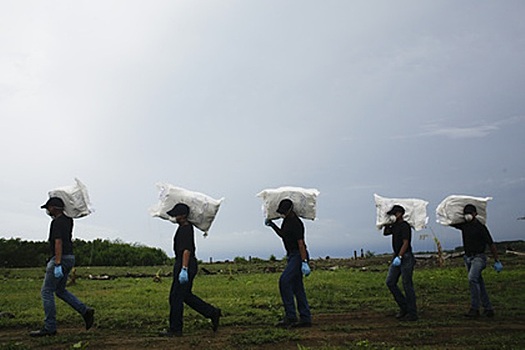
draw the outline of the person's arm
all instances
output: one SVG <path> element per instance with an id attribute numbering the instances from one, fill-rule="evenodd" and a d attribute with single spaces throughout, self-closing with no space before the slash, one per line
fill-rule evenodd
<path id="1" fill-rule="evenodd" d="M 407 250 L 409 245 L 409 240 L 407 239 L 403 239 L 403 243 L 398 254 L 399 257 L 402 257 Z"/>
<path id="2" fill-rule="evenodd" d="M 187 268 L 189 264 L 189 261 L 191 254 L 189 250 L 185 250 L 183 251 L 182 266 L 183 268 Z"/>
<path id="3" fill-rule="evenodd" d="M 306 245 L 303 239 L 300 239 L 296 242 L 298 242 L 299 251 L 301 256 L 301 260 L 303 261 L 307 261 L 308 257 L 307 251 L 306 249 Z"/>
<path id="4" fill-rule="evenodd" d="M 56 265 L 60 265 L 61 264 L 62 252 L 62 248 L 63 244 L 62 239 L 55 239 L 55 263 Z"/>
<path id="5" fill-rule="evenodd" d="M 278 236 L 282 238 L 283 237 L 281 229 L 272 221 L 270 220 L 268 220 L 269 224 L 268 224 L 275 232 Z"/>
<path id="6" fill-rule="evenodd" d="M 383 231 L 383 235 L 386 236 L 392 235 L 393 231 L 392 233 L 392 226 L 390 225 L 385 225 Z"/>
<path id="7" fill-rule="evenodd" d="M 495 261 L 499 261 L 498 253 L 496 245 L 493 242 L 490 246 L 490 249 L 492 254 Z"/>

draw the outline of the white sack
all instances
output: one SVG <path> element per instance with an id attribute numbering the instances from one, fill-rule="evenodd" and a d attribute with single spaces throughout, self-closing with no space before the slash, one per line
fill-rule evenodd
<path id="1" fill-rule="evenodd" d="M 428 217 L 426 212 L 426 208 L 429 202 L 419 199 L 407 199 L 387 198 L 374 194 L 374 197 L 377 211 L 376 224 L 377 229 L 380 230 L 386 225 L 392 224 L 387 213 L 395 204 L 400 205 L 405 209 L 404 220 L 408 222 L 412 228 L 418 231 L 424 228 L 428 222 Z"/>
<path id="2" fill-rule="evenodd" d="M 64 201 L 65 207 L 64 211 L 66 215 L 72 218 L 80 218 L 88 215 L 93 212 L 89 198 L 86 186 L 79 180 L 75 178 L 76 185 L 62 187 L 52 190 L 48 192 L 49 197 L 56 197 L 60 198 Z"/>
<path id="3" fill-rule="evenodd" d="M 271 220 L 276 219 L 281 217 L 276 211 L 281 200 L 285 199 L 289 199 L 293 202 L 294 208 L 294 212 L 301 218 L 313 220 L 316 218 L 316 204 L 317 196 L 321 193 L 316 189 L 308 189 L 297 187 L 282 187 L 275 189 L 266 189 L 255 195 L 263 200 L 263 204 L 262 208 L 264 217 Z"/>
<path id="4" fill-rule="evenodd" d="M 465 221 L 463 211 L 464 207 L 468 204 L 471 204 L 475 206 L 477 210 L 477 219 L 481 221 L 484 225 L 486 223 L 487 213 L 486 209 L 489 200 L 492 200 L 492 197 L 475 197 L 463 195 L 451 195 L 446 198 L 440 203 L 436 209 L 436 213 L 437 223 L 447 226 L 455 224 L 464 223 Z"/>
<path id="5" fill-rule="evenodd" d="M 150 214 L 154 217 L 158 217 L 176 223 L 176 219 L 167 215 L 167 212 L 173 208 L 178 203 L 184 203 L 191 209 L 187 220 L 207 235 L 219 209 L 220 205 L 224 198 L 218 200 L 201 193 L 188 190 L 165 183 L 158 183 L 157 186 L 160 191 L 159 198 L 159 203 L 150 209 Z"/>

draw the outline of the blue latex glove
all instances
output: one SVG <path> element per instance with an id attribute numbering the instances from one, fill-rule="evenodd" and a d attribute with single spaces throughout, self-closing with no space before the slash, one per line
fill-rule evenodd
<path id="1" fill-rule="evenodd" d="M 189 280 L 188 275 L 187 268 L 185 268 L 183 267 L 180 272 L 179 277 L 179 283 L 182 284 L 188 283 Z"/>
<path id="2" fill-rule="evenodd" d="M 63 271 L 61 265 L 55 265 L 54 270 L 54 276 L 58 279 L 62 278 L 64 276 Z"/>
<path id="3" fill-rule="evenodd" d="M 493 266 L 496 272 L 498 272 L 498 273 L 502 271 L 503 270 L 503 266 L 501 262 L 500 261 L 496 261 Z"/>
<path id="4" fill-rule="evenodd" d="M 265 219 L 264 225 L 265 223 L 266 226 L 270 226 L 272 222 L 273 221 L 269 219 Z"/>
<path id="5" fill-rule="evenodd" d="M 402 261 L 400 257 L 398 256 L 397 256 L 393 259 L 392 264 L 394 266 L 400 266 Z"/>
<path id="6" fill-rule="evenodd" d="M 301 269 L 302 273 L 306 276 L 310 276 L 309 275 L 311 272 L 311 270 L 307 262 L 302 262 L 302 266 Z"/>

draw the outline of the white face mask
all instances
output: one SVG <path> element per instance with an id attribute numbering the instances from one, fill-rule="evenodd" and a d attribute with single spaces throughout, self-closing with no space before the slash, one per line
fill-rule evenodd
<path id="1" fill-rule="evenodd" d="M 389 218 L 390 223 L 395 223 L 397 219 L 398 218 L 394 215 L 390 215 Z"/>
<path id="2" fill-rule="evenodd" d="M 464 217 L 467 222 L 469 222 L 473 220 L 474 216 L 471 214 L 465 214 Z"/>
<path id="3" fill-rule="evenodd" d="M 48 216 L 52 216 L 52 215 L 49 210 L 49 209 L 46 208 L 46 213 Z"/>

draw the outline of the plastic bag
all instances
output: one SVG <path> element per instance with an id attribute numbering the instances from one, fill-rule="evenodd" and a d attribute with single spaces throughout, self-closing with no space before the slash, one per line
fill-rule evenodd
<path id="1" fill-rule="evenodd" d="M 317 196 L 321 193 L 316 189 L 308 189 L 297 187 L 281 187 L 274 189 L 266 189 L 257 194 L 256 196 L 261 198 L 263 202 L 262 208 L 264 217 L 271 220 L 276 219 L 281 217 L 276 211 L 281 200 L 286 199 L 290 199 L 294 205 L 294 212 L 300 217 L 305 219 L 314 220 L 316 217 L 316 206 Z"/>
<path id="2" fill-rule="evenodd" d="M 419 199 L 409 199 L 387 198 L 374 194 L 377 213 L 376 222 L 376 226 L 378 230 L 382 229 L 385 225 L 391 224 L 387 213 L 395 204 L 400 205 L 405 209 L 404 220 L 408 222 L 412 228 L 418 231 L 422 229 L 428 224 L 428 218 L 426 208 L 429 202 Z"/>
<path id="3" fill-rule="evenodd" d="M 180 203 L 187 204 L 190 210 L 187 220 L 200 230 L 207 236 L 209 230 L 215 218 L 221 204 L 224 198 L 217 200 L 202 193 L 191 191 L 165 183 L 158 183 L 157 186 L 160 191 L 159 198 L 159 203 L 149 210 L 150 214 L 154 217 L 156 217 L 176 223 L 176 219 L 167 215 L 167 212 L 173 208 L 175 204 Z"/>
<path id="4" fill-rule="evenodd" d="M 87 189 L 86 187 L 79 179 L 75 178 L 76 185 L 74 185 L 57 188 L 48 192 L 49 197 L 57 197 L 63 199 L 65 206 L 64 211 L 66 215 L 72 218 L 79 218 L 84 217 L 92 213 L 94 210 L 92 209 Z"/>
<path id="5" fill-rule="evenodd" d="M 487 214 L 487 205 L 489 200 L 492 200 L 492 197 L 475 197 L 463 195 L 450 195 L 441 202 L 436 209 L 436 218 L 437 223 L 447 226 L 466 222 L 465 221 L 463 211 L 464 207 L 468 204 L 471 204 L 475 206 L 477 211 L 477 219 L 484 224 L 486 224 Z"/>

